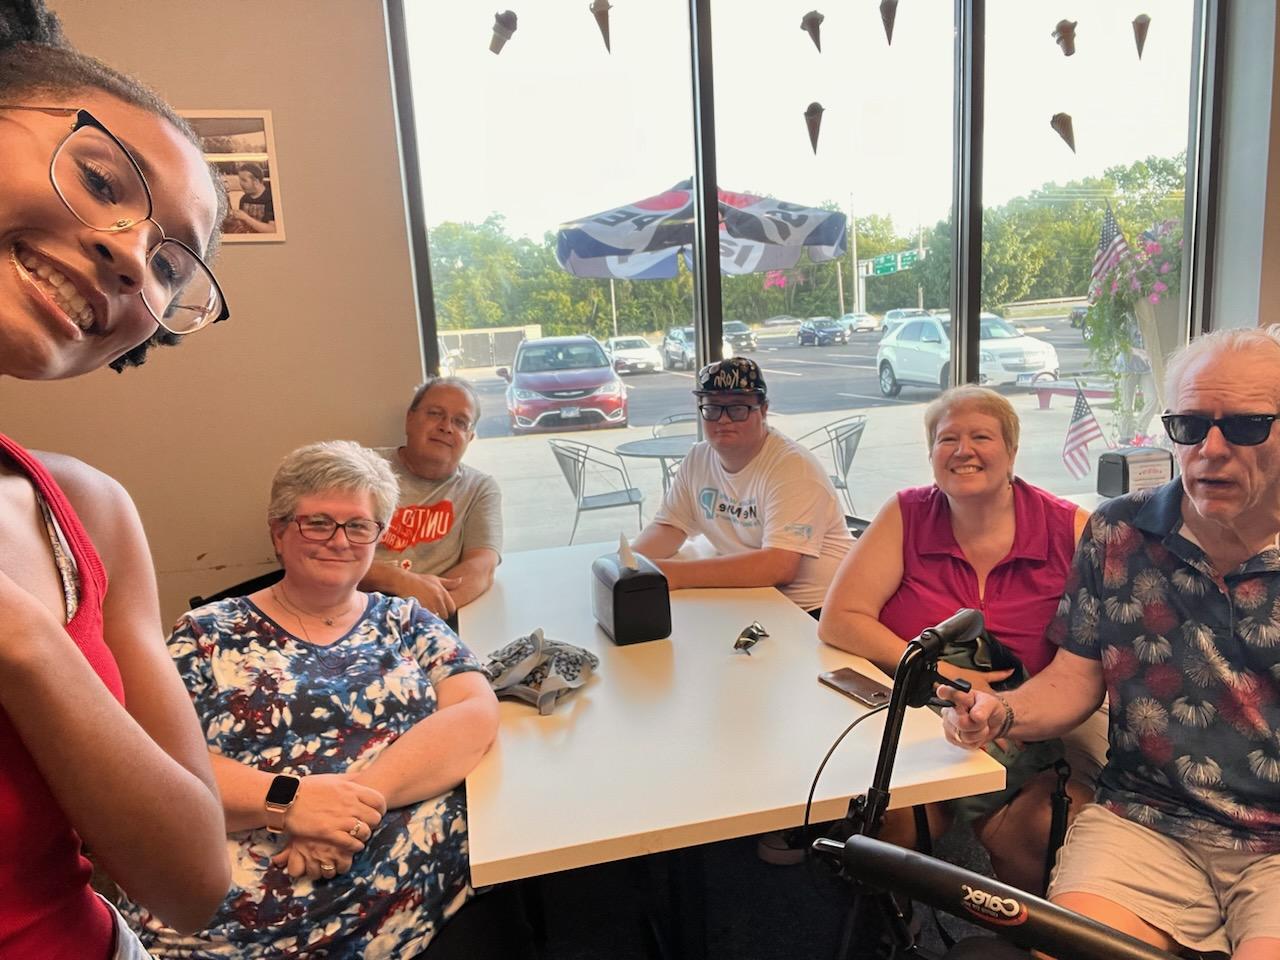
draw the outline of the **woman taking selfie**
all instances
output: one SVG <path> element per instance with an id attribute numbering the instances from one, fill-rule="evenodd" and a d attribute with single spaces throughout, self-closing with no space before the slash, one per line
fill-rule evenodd
<path id="1" fill-rule="evenodd" d="M 8 960 L 101 960 L 146 956 L 111 906 L 91 890 L 83 844 L 115 882 L 177 928 L 201 928 L 225 894 L 229 881 L 222 813 L 204 742 L 185 691 L 163 645 L 153 566 L 139 519 L 128 494 L 110 478 L 67 456 L 31 453 L 0 432 L 0 955 Z M 224 298 L 205 262 L 215 244 L 223 199 L 192 133 L 170 108 L 139 83 L 65 46 L 57 19 L 40 4 L 0 0 L 0 154 L 6 163 L 0 206 L 0 374 L 24 380 L 68 379 L 110 364 L 118 369 L 141 362 L 151 344 L 173 342 L 229 315 Z"/>

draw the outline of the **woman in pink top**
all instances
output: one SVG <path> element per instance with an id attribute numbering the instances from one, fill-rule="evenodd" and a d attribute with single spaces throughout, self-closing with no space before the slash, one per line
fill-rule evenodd
<path id="1" fill-rule="evenodd" d="M 190 702 L 164 646 L 152 560 L 134 504 L 118 483 L 72 457 L 31 453 L 0 435 L 0 956 L 8 960 L 103 960 L 144 956 L 136 939 L 91 887 L 82 842 L 112 879 L 178 928 L 203 927 L 230 885 L 223 816 L 205 744 Z M 227 315 L 220 291 L 202 259 L 211 255 L 225 198 L 189 128 L 157 97 L 135 81 L 65 46 L 58 21 L 39 1 L 0 0 L 0 153 L 5 167 L 0 195 L 0 375 L 26 380 L 67 379 L 109 365 L 137 364 L 153 342 L 171 342 Z M 137 410 L 135 417 L 165 416 L 167 411 Z"/>
<path id="2" fill-rule="evenodd" d="M 891 675 L 909 639 L 966 606 L 981 610 L 990 633 L 1016 654 L 1031 675 L 1049 663 L 1055 648 L 1044 634 L 1061 598 L 1076 542 L 1089 516 L 1085 511 L 1015 477 L 1012 469 L 1019 439 L 1019 420 L 1008 399 L 989 389 L 970 385 L 950 389 L 929 404 L 924 418 L 935 484 L 902 491 L 886 504 L 844 560 L 826 597 L 819 633 L 824 642 L 863 656 Z M 1000 878 L 1029 891 L 1040 888 L 1049 827 L 1054 774 L 1050 771 L 1029 782 L 1006 806 L 979 819 L 974 826 Z M 943 662 L 939 670 L 987 690 L 1011 671 L 984 672 L 962 669 Z M 885 825 L 892 838 L 909 841 L 909 817 Z M 1072 783 L 1075 810 L 1090 798 L 1088 789 Z M 944 828 L 948 819 L 942 807 L 929 810 L 936 830 Z"/>

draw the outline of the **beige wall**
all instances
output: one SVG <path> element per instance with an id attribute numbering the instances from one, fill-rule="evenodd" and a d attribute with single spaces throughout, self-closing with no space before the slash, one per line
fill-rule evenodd
<path id="1" fill-rule="evenodd" d="M 378 0 L 277 0 L 213 4 L 200 0 L 52 0 L 75 44 L 150 82 L 179 108 L 272 110 L 288 242 L 226 246 L 216 267 L 234 313 L 232 320 L 200 333 L 180 347 L 160 350 L 146 366 L 118 375 L 106 370 L 65 384 L 0 383 L 4 430 L 28 446 L 72 453 L 116 477 L 132 492 L 150 536 L 166 621 L 186 609 L 186 597 L 215 590 L 274 566 L 263 518 L 270 477 L 281 455 L 306 441 L 341 437 L 383 445 L 398 439 L 406 396 L 422 374 L 382 6 Z"/>

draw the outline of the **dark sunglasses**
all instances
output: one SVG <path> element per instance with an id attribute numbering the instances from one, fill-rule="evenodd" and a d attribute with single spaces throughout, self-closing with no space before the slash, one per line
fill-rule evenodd
<path id="1" fill-rule="evenodd" d="M 698 406 L 702 419 L 709 422 L 718 422 L 726 412 L 732 422 L 741 422 L 747 420 L 753 411 L 759 409 L 760 404 L 723 404 L 705 403 Z"/>
<path id="2" fill-rule="evenodd" d="M 1237 446 L 1256 446 L 1267 440 L 1273 423 L 1279 418 L 1277 414 L 1246 414 L 1232 415 L 1216 419 L 1194 414 L 1164 414 L 1161 418 L 1168 436 L 1175 443 L 1182 445 L 1194 445 L 1204 441 L 1212 427 L 1218 427 L 1226 441 Z"/>

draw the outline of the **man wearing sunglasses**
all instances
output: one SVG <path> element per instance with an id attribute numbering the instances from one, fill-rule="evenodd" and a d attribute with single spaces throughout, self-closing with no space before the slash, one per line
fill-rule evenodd
<path id="1" fill-rule="evenodd" d="M 635 541 L 635 550 L 654 560 L 666 576 L 671 588 L 776 586 L 799 606 L 817 617 L 833 574 L 852 542 L 830 478 L 809 451 L 768 427 L 766 383 L 756 362 L 735 356 L 701 368 L 694 393 L 706 440 L 695 445 L 683 461 L 656 516 Z M 673 558 L 687 538 L 700 534 L 706 537 L 717 555 L 701 559 Z"/>
<path id="2" fill-rule="evenodd" d="M 1111 500 L 1096 511 L 1075 555 L 1074 571 L 1050 634 L 1062 647 L 1049 667 L 1005 698 L 942 690 L 953 706 L 942 712 L 947 739 L 974 749 L 1003 736 L 1032 741 L 1050 738 L 1073 726 L 1108 696 L 1111 744 L 1094 803 L 1081 810 L 1067 836 L 1049 892 L 1052 900 L 1169 951 L 1188 950 L 1243 960 L 1280 957 L 1280 913 L 1273 908 L 1280 881 L 1280 509 L 1280 326 L 1219 331 L 1197 339 L 1170 362 L 1166 380 L 1170 411 L 1162 419 L 1182 475 L 1161 488 Z"/>

